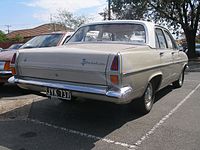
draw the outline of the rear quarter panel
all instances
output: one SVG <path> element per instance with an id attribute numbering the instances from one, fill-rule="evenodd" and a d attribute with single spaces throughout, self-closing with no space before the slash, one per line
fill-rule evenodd
<path id="1" fill-rule="evenodd" d="M 161 72 L 159 67 L 160 63 L 160 56 L 157 50 L 156 49 L 152 49 L 147 46 L 132 50 L 130 48 L 128 51 L 124 52 L 121 53 L 122 59 L 122 85 L 124 86 L 129 85 L 134 89 L 134 93 L 133 98 L 141 97 L 143 94 L 149 81 L 154 77 L 158 75 L 162 75 L 162 72 Z"/>

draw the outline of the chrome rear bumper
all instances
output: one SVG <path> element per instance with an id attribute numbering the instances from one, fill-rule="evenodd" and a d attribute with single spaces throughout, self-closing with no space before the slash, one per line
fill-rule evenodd
<path id="1" fill-rule="evenodd" d="M 34 89 L 30 87 L 33 86 L 40 88 L 38 89 L 43 89 L 41 92 L 46 90 L 47 87 L 62 89 L 72 91 L 72 95 L 79 97 L 89 98 L 93 98 L 98 100 L 114 102 L 115 103 L 127 103 L 131 101 L 132 99 L 131 94 L 132 96 L 133 90 L 130 86 L 128 86 L 120 88 L 109 88 L 106 86 L 95 85 L 83 84 L 74 83 L 66 82 L 56 82 L 47 80 L 43 80 L 29 79 L 22 79 L 12 76 L 14 77 L 9 78 L 8 82 L 18 84 L 21 86 L 19 87 L 24 87 L 29 89 L 34 90 Z"/>
<path id="2" fill-rule="evenodd" d="M 12 72 L 10 71 L 0 71 L 0 76 L 3 76 L 12 75 Z"/>

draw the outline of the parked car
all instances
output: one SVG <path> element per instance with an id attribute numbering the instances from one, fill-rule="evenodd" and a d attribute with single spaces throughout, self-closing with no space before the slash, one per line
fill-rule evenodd
<path id="1" fill-rule="evenodd" d="M 64 42 L 69 38 L 72 33 L 73 32 L 55 32 L 51 33 L 39 35 L 33 38 L 27 42 L 22 46 L 21 47 L 20 49 L 35 48 L 52 47 L 56 46 L 63 45 Z"/>
<path id="2" fill-rule="evenodd" d="M 200 58 L 200 44 L 196 43 L 195 45 L 195 49 L 197 56 L 199 56 Z"/>
<path id="3" fill-rule="evenodd" d="M 65 46 L 52 48 L 45 48 L 30 50 L 21 50 L 14 55 L 12 63 L 14 68 L 13 77 L 9 79 L 9 82 L 18 84 L 21 88 L 46 92 L 47 97 L 55 97 L 64 100 L 72 100 L 77 97 L 81 97 L 103 101 L 107 101 L 120 104 L 130 102 L 134 99 L 139 98 L 138 103 L 141 112 L 148 113 L 152 108 L 156 92 L 161 89 L 172 83 L 176 87 L 181 87 L 184 80 L 184 71 L 187 65 L 188 61 L 187 55 L 183 52 L 178 50 L 175 42 L 168 30 L 163 27 L 154 24 L 150 22 L 140 21 L 110 21 L 94 23 L 81 26 L 69 39 Z"/>
<path id="4" fill-rule="evenodd" d="M 23 45 L 21 45 L 21 46 L 18 50 L 31 48 L 35 48 L 50 47 L 62 45 L 70 36 L 73 33 L 71 32 L 54 32 L 52 33 L 51 33 L 39 35 L 33 38 Z M 8 78 L 9 78 L 13 75 L 12 74 L 10 66 L 10 62 L 12 58 L 14 53 L 15 53 L 17 49 L 16 46 L 18 45 L 13 45 L 5 51 L 1 52 L 0 55 L 0 85 L 1 85 L 6 82 L 7 82 Z"/>
<path id="5" fill-rule="evenodd" d="M 0 85 L 2 85 L 5 81 L 6 80 L 11 76 L 7 76 L 7 72 L 8 74 L 7 69 L 8 64 L 6 62 L 2 61 L 0 61 L 0 72 L 1 76 L 0 81 Z M 9 75 L 11 72 L 12 71 L 9 71 Z M 3 70 L 5 71 L 2 71 Z"/>
<path id="6" fill-rule="evenodd" d="M 0 52 L 4 49 L 0 47 Z"/>
<path id="7" fill-rule="evenodd" d="M 11 52 L 11 53 L 6 50 L 7 51 L 4 51 L 0 52 L 0 86 L 7 82 L 8 82 L 8 80 L 12 75 L 11 69 L 10 66 L 10 61 L 12 58 L 14 53 Z"/>

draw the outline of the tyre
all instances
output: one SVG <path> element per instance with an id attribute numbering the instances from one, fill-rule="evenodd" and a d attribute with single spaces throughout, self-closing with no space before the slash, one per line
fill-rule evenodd
<path id="1" fill-rule="evenodd" d="M 137 103 L 138 107 L 138 112 L 142 114 L 146 114 L 149 113 L 153 106 L 155 97 L 155 89 L 152 82 L 149 82 L 145 91 L 143 95 L 139 100 L 138 98 L 138 105 Z"/>
<path id="2" fill-rule="evenodd" d="M 178 80 L 177 80 L 172 83 L 173 87 L 178 88 L 182 87 L 184 80 L 184 70 L 183 70 L 180 75 Z"/>

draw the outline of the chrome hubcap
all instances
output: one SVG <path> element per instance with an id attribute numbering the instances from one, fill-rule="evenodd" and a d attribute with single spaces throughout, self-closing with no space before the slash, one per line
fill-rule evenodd
<path id="1" fill-rule="evenodd" d="M 183 83 L 183 72 L 180 76 L 179 81 L 179 85 L 182 85 Z"/>
<path id="2" fill-rule="evenodd" d="M 145 94 L 145 98 L 144 96 L 145 100 L 144 98 L 146 107 L 148 110 L 152 107 L 153 99 L 153 88 L 151 84 L 149 84 L 147 88 Z"/>

